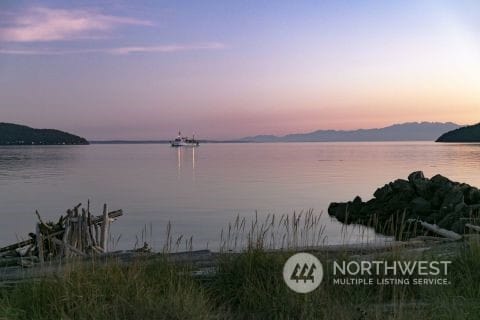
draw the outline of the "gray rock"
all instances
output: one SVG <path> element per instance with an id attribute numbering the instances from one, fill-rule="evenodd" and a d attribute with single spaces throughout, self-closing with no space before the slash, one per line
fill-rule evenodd
<path id="1" fill-rule="evenodd" d="M 450 192 L 447 193 L 445 197 L 442 204 L 442 208 L 453 211 L 457 204 L 465 202 L 464 201 L 464 196 L 462 191 L 459 186 L 454 186 L 456 187 L 451 188 Z"/>
<path id="2" fill-rule="evenodd" d="M 416 180 L 421 180 L 425 179 L 424 175 L 422 171 L 414 171 L 416 172 L 412 172 L 408 177 L 408 181 L 413 182 Z"/>
<path id="3" fill-rule="evenodd" d="M 355 205 L 360 204 L 364 203 L 363 202 L 360 196 L 356 196 L 353 201 L 354 206 Z"/>
<path id="4" fill-rule="evenodd" d="M 412 181 L 412 183 L 417 194 L 422 197 L 426 199 L 430 199 L 433 197 L 433 193 L 431 191 L 431 183 L 429 180 L 425 179 L 417 179 Z"/>
<path id="5" fill-rule="evenodd" d="M 472 204 L 479 204 L 480 202 L 480 190 L 476 188 L 473 188 L 471 191 L 470 196 L 470 200 Z"/>
<path id="6" fill-rule="evenodd" d="M 465 203 L 471 205 L 480 203 L 480 190 L 474 187 L 471 187 L 464 191 L 465 201 Z"/>
<path id="7" fill-rule="evenodd" d="M 459 233 L 463 233 L 464 231 L 461 226 L 465 225 L 463 224 L 465 223 L 461 221 L 462 215 L 458 213 L 452 212 L 454 213 L 447 214 L 438 224 L 439 227 L 454 231 L 455 232 Z"/>
<path id="8" fill-rule="evenodd" d="M 329 214 L 336 217 L 340 221 L 346 223 L 358 223 L 375 227 L 376 232 L 402 237 L 398 232 L 400 223 L 399 214 L 406 219 L 420 219 L 429 223 L 435 223 L 444 228 L 460 233 L 464 232 L 465 217 L 475 214 L 480 214 L 480 190 L 467 184 L 454 182 L 441 175 L 437 175 L 428 180 L 421 171 L 410 173 L 408 180 L 398 179 L 377 189 L 374 194 L 374 198 L 364 203 L 360 197 L 356 197 L 353 201 L 342 203 L 332 203 L 329 208 Z M 406 234 L 407 238 L 413 234 Z"/>
<path id="9" fill-rule="evenodd" d="M 387 184 L 382 187 L 377 189 L 374 194 L 374 197 L 380 200 L 382 200 L 389 196 L 393 191 L 393 190 L 390 184 Z"/>
<path id="10" fill-rule="evenodd" d="M 390 184 L 391 187 L 394 192 L 402 193 L 407 196 L 412 196 L 412 198 L 415 194 L 415 191 L 408 181 L 406 180 L 400 179 L 398 179 L 396 180 Z"/>
<path id="11" fill-rule="evenodd" d="M 356 196 L 353 201 L 354 202 L 348 202 L 348 214 L 354 218 L 358 216 L 359 215 L 363 205 L 363 203 L 362 199 L 358 196 Z"/>
<path id="12" fill-rule="evenodd" d="M 427 223 L 438 224 L 438 220 L 439 221 L 443 218 L 445 214 L 440 210 L 432 210 L 430 215 L 429 216 L 424 218 Z"/>
<path id="13" fill-rule="evenodd" d="M 337 218 L 340 222 L 346 222 L 348 203 L 331 203 L 328 209 L 328 213 L 333 216 Z"/>
<path id="14" fill-rule="evenodd" d="M 429 180 L 438 188 L 439 187 L 446 187 L 450 188 L 453 186 L 453 182 L 447 178 L 439 174 L 436 175 Z"/>
<path id="15" fill-rule="evenodd" d="M 398 193 L 394 195 L 386 202 L 382 203 L 378 203 L 375 205 L 379 208 L 379 212 L 383 212 L 389 215 L 403 212 L 404 211 L 410 207 L 410 204 L 411 198 L 405 196 L 405 194 L 399 193 Z"/>
<path id="16" fill-rule="evenodd" d="M 454 208 L 454 212 L 459 213 L 463 213 L 467 212 L 468 208 L 468 206 L 463 202 L 461 202 L 457 204 Z"/>
<path id="17" fill-rule="evenodd" d="M 413 213 L 417 215 L 429 215 L 427 214 L 431 212 L 431 206 L 430 202 L 425 199 L 421 197 L 416 197 L 418 198 L 413 199 L 411 203 L 410 202 L 410 207 Z"/>
<path id="18" fill-rule="evenodd" d="M 465 227 L 466 221 L 465 221 L 461 219 L 456 219 L 458 220 L 454 221 L 450 227 L 450 231 L 451 230 L 459 234 L 463 234 L 465 231 Z"/>
<path id="19" fill-rule="evenodd" d="M 431 199 L 431 203 L 432 207 L 436 209 L 440 209 L 443 203 L 443 202 L 448 190 L 442 189 L 437 189 L 434 193 L 432 198 Z"/>

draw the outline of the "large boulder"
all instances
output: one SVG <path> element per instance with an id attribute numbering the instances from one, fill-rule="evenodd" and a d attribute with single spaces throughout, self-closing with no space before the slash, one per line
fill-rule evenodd
<path id="1" fill-rule="evenodd" d="M 328 209 L 328 213 L 336 217 L 340 221 L 347 224 L 349 220 L 352 219 L 356 222 L 358 219 L 364 204 L 361 198 L 358 195 L 354 200 L 346 203 L 331 203 Z"/>
<path id="2" fill-rule="evenodd" d="M 393 193 L 393 190 L 390 184 L 387 184 L 382 187 L 378 188 L 374 193 L 374 197 L 380 200 L 384 200 L 385 199 Z"/>
<path id="3" fill-rule="evenodd" d="M 348 203 L 341 203 L 331 202 L 329 206 L 328 211 L 329 215 L 331 215 L 335 217 L 341 222 L 346 222 Z"/>
<path id="4" fill-rule="evenodd" d="M 449 211 L 453 211 L 456 206 L 461 203 L 464 203 L 464 196 L 463 192 L 459 186 L 453 186 L 446 195 L 441 206 L 442 209 L 446 209 Z"/>
<path id="5" fill-rule="evenodd" d="M 408 181 L 410 182 L 414 182 L 416 180 L 423 180 L 425 179 L 424 175 L 422 171 L 414 171 L 416 172 L 412 172 L 408 177 Z"/>
<path id="6" fill-rule="evenodd" d="M 345 223 L 347 223 L 348 209 L 348 203 L 338 202 L 340 203 L 334 202 L 332 202 L 328 208 L 328 214 L 335 217 L 339 221 Z"/>
<path id="7" fill-rule="evenodd" d="M 480 190 L 474 187 L 469 186 L 469 188 L 466 188 L 464 191 L 464 200 L 466 204 L 471 205 L 480 202 Z"/>
<path id="8" fill-rule="evenodd" d="M 390 184 L 392 190 L 396 195 L 401 194 L 404 200 L 405 199 L 410 200 L 414 198 L 415 196 L 415 190 L 411 184 L 406 180 L 400 179 L 398 179 L 391 183 Z"/>
<path id="9" fill-rule="evenodd" d="M 420 196 L 426 199 L 429 199 L 433 197 L 433 194 L 431 190 L 431 183 L 429 180 L 425 179 L 417 179 L 412 182 L 414 188 L 416 193 Z"/>
<path id="10" fill-rule="evenodd" d="M 442 205 L 446 195 L 447 195 L 449 190 L 447 189 L 436 189 L 434 192 L 432 199 L 431 197 L 431 202 L 432 208 L 437 209 L 441 209 Z"/>
<path id="11" fill-rule="evenodd" d="M 410 184 L 414 189 L 417 194 L 426 199 L 432 198 L 433 194 L 431 191 L 431 183 L 429 179 L 426 179 L 422 171 L 415 171 L 408 176 L 408 180 Z"/>
<path id="12" fill-rule="evenodd" d="M 417 197 L 410 202 L 410 207 L 411 209 L 413 214 L 417 215 L 422 216 L 428 215 L 431 211 L 431 203 L 425 199 L 421 197 Z"/>
<path id="13" fill-rule="evenodd" d="M 453 186 L 453 182 L 447 178 L 439 174 L 433 176 L 430 180 L 435 187 L 438 188 L 450 188 Z"/>

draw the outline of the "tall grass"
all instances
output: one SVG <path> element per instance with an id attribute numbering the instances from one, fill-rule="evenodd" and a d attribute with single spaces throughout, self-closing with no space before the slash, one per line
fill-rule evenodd
<path id="1" fill-rule="evenodd" d="M 205 293 L 205 289 L 201 287 L 188 276 L 188 270 L 184 267 L 179 269 L 163 260 L 148 263 L 139 261 L 128 266 L 121 266 L 113 260 L 105 265 L 97 266 L 93 263 L 89 266 L 72 264 L 70 270 L 66 270 L 64 274 L 58 277 L 52 277 L 37 281 L 25 282 L 12 289 L 0 291 L 0 318 L 5 319 L 213 319 L 218 318 L 218 311 L 213 309 L 213 305 Z"/>
<path id="2" fill-rule="evenodd" d="M 259 319 L 365 319 L 478 319 L 480 292 L 480 245 L 473 243 L 462 249 L 453 261 L 449 278 L 453 284 L 446 286 L 341 286 L 332 284 L 331 256 L 319 255 L 325 269 L 325 278 L 318 290 L 305 295 L 294 293 L 283 283 L 282 272 L 283 264 L 290 255 L 286 252 L 269 252 L 254 249 L 238 254 L 223 254 L 213 278 L 200 280 L 190 275 L 191 268 L 171 264 L 162 259 L 154 261 L 138 261 L 127 266 L 118 264 L 113 260 L 105 265 L 73 265 L 61 276 L 23 283 L 11 289 L 0 289 L 0 319 Z M 381 259 L 403 259 L 394 254 Z"/>
<path id="3" fill-rule="evenodd" d="M 222 233 L 222 244 L 215 273 L 210 277 L 195 278 L 192 267 L 185 265 L 175 265 L 162 258 L 153 261 L 139 260 L 127 265 L 120 265 L 114 259 L 105 264 L 99 264 L 94 260 L 87 264 L 71 263 L 62 275 L 43 279 L 39 281 L 28 281 L 7 289 L 0 289 L 0 319 L 259 319 L 352 319 L 356 320 L 379 319 L 478 319 L 480 312 L 480 243 L 474 239 L 464 243 L 460 242 L 449 244 L 446 251 L 441 247 L 426 253 L 414 253 L 423 260 L 436 260 L 448 258 L 452 263 L 448 277 L 452 284 L 444 286 L 391 285 L 387 286 L 333 285 L 332 260 L 370 259 L 393 260 L 411 259 L 410 253 L 399 249 L 381 255 L 353 256 L 344 251 L 333 254 L 316 252 L 324 267 L 324 280 L 318 289 L 306 295 L 293 292 L 284 284 L 282 276 L 283 265 L 294 250 L 305 247 L 316 246 L 324 242 L 324 228 L 320 223 L 320 216 L 308 211 L 288 216 L 268 216 L 263 220 L 259 220 L 257 215 L 252 222 L 239 217 Z M 174 240 L 169 223 L 166 244 L 162 250 L 166 253 L 177 250 L 184 245 L 188 248 L 191 239 L 180 236 Z M 146 238 L 147 228 L 141 239 Z"/>
<path id="4" fill-rule="evenodd" d="M 334 276 L 331 267 L 331 260 L 350 260 L 359 258 L 346 255 L 334 257 L 325 254 L 317 254 L 323 263 L 325 275 L 321 286 L 313 292 L 306 295 L 297 294 L 289 290 L 283 282 L 282 271 L 283 265 L 290 254 L 286 252 L 266 252 L 262 250 L 250 250 L 238 255 L 225 255 L 218 268 L 218 273 L 208 288 L 212 297 L 217 301 L 217 305 L 227 309 L 237 319 L 413 319 L 480 319 L 480 246 L 477 241 L 456 244 L 457 254 L 447 259 L 452 261 L 447 278 L 451 281 L 449 285 L 375 285 L 370 286 L 354 285 L 333 285 Z M 410 253 L 404 254 L 400 249 L 375 257 L 382 260 L 396 261 L 411 260 Z M 444 253 L 440 250 L 432 254 L 423 254 L 415 258 L 421 260 L 445 260 Z M 376 259 L 371 256 L 362 259 Z"/>
<path id="5" fill-rule="evenodd" d="M 282 249 L 287 250 L 308 247 L 318 246 L 326 242 L 325 230 L 326 226 L 321 223 L 322 212 L 316 215 L 312 209 L 306 211 L 294 212 L 293 215 L 285 214 L 278 216 L 274 214 L 268 214 L 262 221 L 258 216 L 257 211 L 251 221 L 244 217 L 237 216 L 233 223 L 229 223 L 227 229 L 222 229 L 220 237 L 220 252 L 225 252 L 246 250 L 253 250 Z"/>

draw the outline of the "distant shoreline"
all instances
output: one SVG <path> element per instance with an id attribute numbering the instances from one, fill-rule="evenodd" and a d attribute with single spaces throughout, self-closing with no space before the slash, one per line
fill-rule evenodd
<path id="1" fill-rule="evenodd" d="M 222 141 L 218 140 L 199 140 L 200 144 L 219 144 L 224 143 L 247 144 L 275 144 L 286 143 L 290 144 L 299 143 L 359 143 L 382 142 L 399 142 L 397 143 L 406 142 L 430 142 L 434 143 L 437 141 L 431 140 L 377 140 L 363 141 L 345 140 L 341 141 L 337 140 L 333 141 L 249 141 L 227 140 Z M 96 144 L 170 144 L 170 141 L 162 140 L 100 140 L 95 141 L 89 141 L 89 143 L 93 145 Z"/>
<path id="2" fill-rule="evenodd" d="M 172 143 L 168 140 L 103 140 L 97 141 L 99 140 L 95 141 L 89 141 L 91 145 L 92 144 L 169 144 Z M 199 140 L 200 145 L 201 144 L 208 143 L 252 143 L 249 141 L 225 141 L 203 140 Z"/>
<path id="3" fill-rule="evenodd" d="M 282 144 L 312 143 L 356 143 L 360 144 L 365 143 L 395 143 L 430 142 L 440 144 L 479 144 L 479 142 L 440 142 L 432 140 L 382 140 L 360 141 L 353 141 L 349 140 L 339 141 L 338 140 L 334 141 L 247 141 L 227 140 L 223 141 L 209 140 L 200 141 L 200 145 L 205 144 Z M 171 141 L 157 140 L 107 140 L 103 141 L 89 141 L 89 145 L 131 145 L 150 144 L 169 145 Z M 36 144 L 32 145 L 28 144 L 0 144 L 0 147 L 34 147 L 57 146 L 89 146 L 85 144 Z"/>

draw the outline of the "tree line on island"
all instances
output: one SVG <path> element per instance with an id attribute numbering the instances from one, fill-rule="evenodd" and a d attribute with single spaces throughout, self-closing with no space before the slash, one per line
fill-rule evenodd
<path id="1" fill-rule="evenodd" d="M 0 123 L 0 145 L 88 145 L 89 143 L 85 138 L 69 133 L 53 129 L 35 129 L 27 126 L 9 123 Z"/>
<path id="2" fill-rule="evenodd" d="M 480 123 L 474 125 L 462 127 L 448 132 L 440 136 L 436 141 L 439 142 L 480 142 Z"/>

